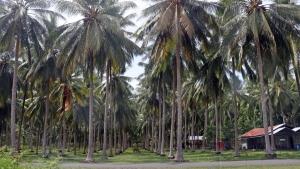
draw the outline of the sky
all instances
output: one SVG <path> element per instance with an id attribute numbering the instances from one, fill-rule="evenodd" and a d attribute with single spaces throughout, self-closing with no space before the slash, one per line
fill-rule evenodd
<path id="1" fill-rule="evenodd" d="M 150 2 L 149 1 L 139 0 L 135 0 L 132 2 L 136 3 L 137 6 L 138 7 L 127 12 L 132 13 L 136 13 L 137 15 L 137 17 L 132 20 L 136 25 L 137 26 L 128 28 L 128 31 L 135 32 L 138 28 L 139 27 L 143 25 L 143 22 L 145 22 L 145 19 L 139 18 L 141 19 L 138 19 L 141 15 L 142 10 L 150 6 Z M 129 83 L 135 88 L 136 88 L 138 84 L 138 80 L 136 78 L 141 74 L 144 72 L 144 68 L 139 66 L 138 65 L 139 61 L 140 63 L 141 61 L 142 56 L 136 56 L 133 61 L 131 67 L 127 67 L 127 69 L 125 73 L 125 76 L 128 76 L 133 78 L 131 82 Z M 127 0 L 118 0 L 121 2 Z M 137 45 L 141 46 L 141 42 Z M 131 39 L 134 41 L 135 41 L 135 39 Z"/>

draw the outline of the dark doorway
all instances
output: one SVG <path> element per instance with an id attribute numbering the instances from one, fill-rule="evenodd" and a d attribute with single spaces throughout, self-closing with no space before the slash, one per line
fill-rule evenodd
<path id="1" fill-rule="evenodd" d="M 290 143 L 290 144 L 291 147 L 289 148 L 293 149 L 294 148 L 293 137 L 289 137 Z"/>

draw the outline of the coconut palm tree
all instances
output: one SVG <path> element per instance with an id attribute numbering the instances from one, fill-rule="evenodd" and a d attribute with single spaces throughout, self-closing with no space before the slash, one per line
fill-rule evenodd
<path id="1" fill-rule="evenodd" d="M 19 55 L 24 46 L 27 50 L 31 50 L 28 44 L 34 43 L 33 48 L 37 56 L 41 55 L 44 48 L 42 44 L 44 44 L 48 32 L 48 28 L 52 25 L 48 19 L 48 17 L 58 17 L 63 18 L 62 16 L 48 9 L 50 6 L 50 2 L 46 0 L 24 0 L 20 1 L 8 0 L 1 0 L 1 10 L 2 14 L 0 17 L 0 27 L 3 34 L 0 40 L 3 45 L 6 51 L 10 51 L 14 50 L 15 54 L 14 76 L 13 81 L 12 93 L 11 116 L 11 145 L 13 149 L 16 149 L 15 123 L 16 117 L 15 113 L 16 109 L 16 103 L 17 85 L 18 65 Z M 28 60 L 31 60 L 30 55 Z"/>
<path id="2" fill-rule="evenodd" d="M 212 25 L 216 26 L 215 22 L 212 15 L 205 10 L 209 8 L 211 9 L 217 7 L 210 3 L 197 1 L 177 0 L 163 0 L 158 2 L 156 1 L 152 1 L 157 3 L 145 9 L 142 13 L 142 17 L 149 17 L 147 24 L 143 26 L 139 32 L 138 37 L 145 37 L 143 44 L 144 47 L 150 40 L 155 40 L 158 35 L 169 34 L 172 38 L 173 46 L 173 50 L 175 54 L 176 58 L 177 82 L 177 108 L 178 112 L 177 133 L 177 151 L 175 161 L 179 162 L 184 161 L 181 142 L 182 142 L 181 134 L 182 126 L 182 114 L 181 91 L 181 81 L 180 66 L 181 64 L 180 57 L 183 57 L 182 42 L 184 38 L 191 39 L 195 37 L 199 38 L 199 41 L 202 41 L 203 46 L 209 46 L 208 37 L 212 37 L 208 27 Z"/>
<path id="3" fill-rule="evenodd" d="M 268 133 L 268 124 L 266 108 L 265 92 L 264 87 L 263 60 L 267 60 L 266 56 L 262 55 L 262 50 L 261 48 L 262 44 L 267 43 L 271 54 L 270 56 L 277 56 L 276 45 L 276 38 L 284 36 L 284 32 L 290 31 L 293 34 L 298 34 L 296 29 L 294 25 L 290 22 L 281 17 L 277 12 L 273 10 L 269 10 L 263 5 L 261 0 L 252 0 L 247 3 L 240 3 L 240 8 L 235 8 L 240 10 L 234 10 L 237 15 L 227 23 L 223 27 L 225 32 L 223 41 L 221 46 L 222 52 L 226 53 L 228 57 L 231 53 L 232 49 L 239 45 L 243 45 L 249 42 L 249 39 L 252 39 L 252 43 L 255 44 L 256 52 L 258 62 L 258 70 L 260 89 L 261 108 L 262 108 L 266 148 L 266 157 L 276 157 L 276 153 L 271 149 Z M 240 14 L 241 9 L 246 9 Z"/>
<path id="4" fill-rule="evenodd" d="M 114 51 L 110 45 L 107 49 L 105 45 L 109 45 L 113 42 L 117 42 L 116 38 L 124 38 L 124 33 L 120 28 L 120 20 L 124 19 L 121 14 L 122 12 L 130 7 L 135 7 L 135 4 L 130 2 L 114 3 L 111 4 L 111 0 L 104 0 L 99 2 L 98 0 L 86 1 L 81 0 L 72 2 L 73 1 L 66 1 L 62 0 L 57 2 L 57 9 L 61 11 L 65 11 L 71 14 L 81 14 L 84 18 L 75 22 L 61 26 L 54 32 L 53 36 L 58 36 L 56 43 L 56 47 L 61 49 L 61 56 L 58 62 L 61 64 L 65 61 L 64 65 L 65 68 L 69 67 L 74 70 L 78 64 L 89 61 L 90 74 L 89 72 L 90 83 L 89 88 L 90 88 L 89 115 L 89 139 L 88 154 L 86 159 L 87 163 L 93 161 L 92 155 L 93 141 L 93 128 L 92 124 L 93 118 L 93 74 L 94 66 L 103 70 L 105 58 L 103 54 L 107 54 Z M 106 125 L 106 121 L 104 121 L 104 125 Z M 113 40 L 109 39 L 113 37 Z M 128 52 L 132 52 L 129 49 Z"/>
<path id="5" fill-rule="evenodd" d="M 28 80 L 32 82 L 33 83 L 42 83 L 45 88 L 45 93 L 46 97 L 45 101 L 46 101 L 45 109 L 44 126 L 43 133 L 42 156 L 44 157 L 48 157 L 47 154 L 46 150 L 47 136 L 49 109 L 50 105 L 49 106 L 50 100 L 50 83 L 54 81 L 57 78 L 58 70 L 55 65 L 55 56 L 50 56 L 46 61 L 36 62 L 31 68 L 31 69 L 27 75 Z"/>

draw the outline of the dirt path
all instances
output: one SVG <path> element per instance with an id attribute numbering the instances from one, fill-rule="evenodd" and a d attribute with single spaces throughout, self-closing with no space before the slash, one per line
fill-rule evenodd
<path id="1" fill-rule="evenodd" d="M 232 166 L 253 166 L 274 165 L 288 165 L 299 164 L 300 166 L 300 160 L 292 159 L 276 159 L 272 160 L 264 160 L 242 161 L 232 161 L 210 162 L 199 162 L 195 163 L 195 162 L 173 163 L 153 163 L 131 164 L 121 164 L 99 163 L 62 163 L 58 165 L 64 167 L 77 168 L 129 168 L 178 168 L 176 167 L 181 168 L 186 167 L 184 168 L 193 167 L 211 167 Z"/>

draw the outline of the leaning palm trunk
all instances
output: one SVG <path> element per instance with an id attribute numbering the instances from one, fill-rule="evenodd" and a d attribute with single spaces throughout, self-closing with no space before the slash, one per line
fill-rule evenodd
<path id="1" fill-rule="evenodd" d="M 233 86 L 232 84 L 233 88 L 233 96 L 234 112 L 234 124 L 235 136 L 234 140 L 235 144 L 235 156 L 238 157 L 240 156 L 238 142 L 238 121 L 237 104 L 237 100 L 235 84 L 235 60 L 233 56 L 232 59 L 232 67 L 233 75 L 232 73 Z"/>
<path id="2" fill-rule="evenodd" d="M 162 128 L 161 131 L 162 129 L 161 138 L 161 151 L 160 155 L 163 156 L 165 156 L 164 144 L 165 142 L 164 138 L 165 132 L 165 115 L 166 107 L 165 103 L 166 91 L 166 87 L 164 83 L 163 86 L 163 98 L 162 102 L 163 106 L 162 122 L 161 120 L 162 124 Z"/>
<path id="3" fill-rule="evenodd" d="M 260 92 L 260 96 L 262 107 L 263 120 L 265 139 L 266 148 L 266 152 L 265 156 L 268 157 L 272 158 L 276 157 L 276 155 L 274 151 L 272 149 L 270 145 L 268 129 L 268 121 L 266 109 L 266 105 L 265 94 L 263 78 L 263 66 L 261 52 L 259 39 L 256 35 L 255 39 L 255 43 L 257 51 L 258 61 L 258 70 L 259 76 Z"/>
<path id="4" fill-rule="evenodd" d="M 109 75 L 110 59 L 107 64 L 106 73 L 106 93 L 105 106 L 104 123 L 104 129 L 103 140 L 103 144 L 102 157 L 103 159 L 107 159 L 106 151 L 107 137 L 107 119 L 108 105 L 109 99 L 108 101 L 109 95 Z"/>
<path id="5" fill-rule="evenodd" d="M 89 97 L 89 129 L 88 146 L 88 152 L 87 157 L 85 161 L 88 162 L 92 162 L 93 160 L 93 65 L 94 67 L 93 63 L 94 59 L 92 55 L 90 57 L 90 80 Z"/>
<path id="6" fill-rule="evenodd" d="M 177 79 L 177 99 L 178 109 L 177 107 L 178 113 L 177 130 L 177 151 L 176 156 L 174 161 L 177 162 L 183 162 L 184 160 L 182 150 L 182 108 L 181 91 L 181 84 L 180 67 L 180 42 L 177 42 L 176 47 L 176 61 Z M 179 15 L 178 11 L 177 14 L 178 15 Z M 180 17 L 178 16 L 177 16 L 178 18 Z"/>
<path id="7" fill-rule="evenodd" d="M 206 140 L 207 128 L 208 114 L 208 101 L 206 104 L 205 116 L 204 129 L 204 133 L 202 139 L 202 148 L 201 152 L 205 152 L 205 144 Z"/>
<path id="8" fill-rule="evenodd" d="M 176 64 L 176 60 L 173 61 L 174 65 L 173 82 L 172 86 L 173 86 L 172 103 L 172 116 L 171 123 L 170 140 L 170 150 L 168 158 L 171 159 L 175 158 L 174 155 L 173 149 L 174 145 L 173 140 L 174 142 L 174 131 L 175 115 L 175 96 L 176 80 L 176 68 L 175 70 Z"/>
<path id="9" fill-rule="evenodd" d="M 273 111 L 274 113 L 273 109 L 273 105 L 271 100 L 270 91 L 269 93 L 269 88 L 268 84 L 266 85 L 267 93 L 269 98 L 268 100 L 269 108 L 270 120 L 271 136 L 271 146 L 274 151 L 276 149 L 275 146 L 274 134 L 273 127 Z"/>
<path id="10" fill-rule="evenodd" d="M 47 131 L 48 125 L 47 120 L 48 122 L 49 106 L 49 92 L 50 94 L 49 89 L 50 82 L 49 79 L 46 83 L 46 107 L 44 121 L 43 139 L 43 143 L 42 154 L 43 157 L 47 157 L 46 147 L 47 139 Z"/>
<path id="11" fill-rule="evenodd" d="M 11 146 L 13 150 L 14 152 L 16 148 L 16 138 L 15 131 L 16 111 L 16 102 L 17 88 L 17 84 L 18 66 L 19 51 L 20 43 L 20 39 L 17 35 L 17 39 L 15 49 L 15 56 L 14 71 L 13 78 L 12 91 L 11 108 L 11 142 Z"/>

